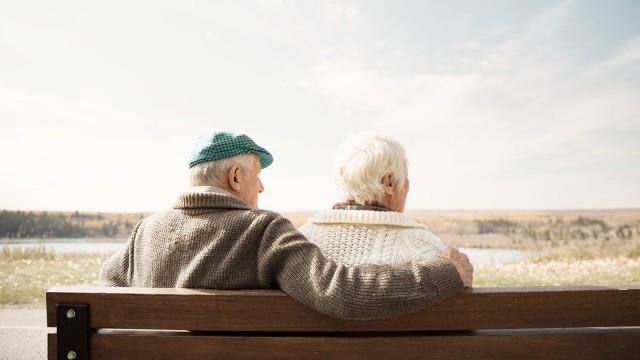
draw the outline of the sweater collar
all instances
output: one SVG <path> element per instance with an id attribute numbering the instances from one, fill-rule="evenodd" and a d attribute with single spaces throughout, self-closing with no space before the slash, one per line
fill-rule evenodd
<path id="1" fill-rule="evenodd" d="M 379 211 L 363 210 L 325 210 L 317 213 L 308 221 L 317 224 L 348 224 L 371 225 L 383 225 L 404 227 L 411 228 L 418 228 L 429 229 L 426 225 L 414 222 L 401 213 L 390 211 L 383 212 Z"/>
<path id="2" fill-rule="evenodd" d="M 216 192 L 188 192 L 180 194 L 173 208 L 177 210 L 215 209 L 222 209 L 253 210 L 255 209 L 239 198 L 228 193 Z"/>

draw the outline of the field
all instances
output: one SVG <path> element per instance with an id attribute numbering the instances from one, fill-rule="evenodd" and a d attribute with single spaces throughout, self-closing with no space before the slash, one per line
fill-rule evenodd
<path id="1" fill-rule="evenodd" d="M 597 211 L 568 211 L 526 212 L 522 211 L 478 212 L 409 211 L 407 215 L 416 221 L 426 224 L 448 245 L 462 247 L 516 248 L 530 250 L 533 255 L 523 261 L 498 265 L 476 265 L 474 286 L 512 286 L 640 283 L 640 210 L 601 210 Z M 45 290 L 55 285 L 95 285 L 102 264 L 109 255 L 99 254 L 55 254 L 43 249 L 27 250 L 13 250 L 3 249 L 0 254 L 0 307 L 43 307 Z M 305 222 L 311 213 L 283 214 L 288 217 L 298 226 Z"/>
<path id="2" fill-rule="evenodd" d="M 43 249 L 33 250 L 12 250 L 4 249 L 0 254 L 0 298 L 0 307 L 44 307 L 44 294 L 47 289 L 56 285 L 96 285 L 100 269 L 107 256 L 103 254 L 56 254 L 48 252 Z"/>

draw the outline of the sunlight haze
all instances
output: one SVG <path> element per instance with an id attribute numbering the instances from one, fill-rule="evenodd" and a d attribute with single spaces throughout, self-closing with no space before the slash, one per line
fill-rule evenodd
<path id="1" fill-rule="evenodd" d="M 217 130 L 244 132 L 273 154 L 275 162 L 261 173 L 266 192 L 260 196 L 260 207 L 280 211 L 310 211 L 330 208 L 338 200 L 332 177 L 335 151 L 345 138 L 365 130 L 380 131 L 400 139 L 408 151 L 410 186 L 407 209 L 574 209 L 640 208 L 640 2 L 630 1 L 297 1 L 0 1 L 0 209 L 124 212 L 156 211 L 170 208 L 179 192 L 188 190 L 188 155 L 199 134 Z"/>

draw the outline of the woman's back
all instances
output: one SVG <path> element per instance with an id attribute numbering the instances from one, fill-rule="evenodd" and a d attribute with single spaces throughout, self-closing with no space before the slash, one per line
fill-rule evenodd
<path id="1" fill-rule="evenodd" d="M 369 264 L 383 264 L 394 265 L 412 261 L 426 261 L 434 259 L 439 256 L 444 247 L 440 239 L 430 232 L 426 226 L 413 222 L 400 213 L 390 211 L 386 212 L 362 210 L 332 210 L 318 212 L 304 225 L 299 230 L 311 241 L 317 244 L 326 256 L 346 265 L 351 266 Z"/>

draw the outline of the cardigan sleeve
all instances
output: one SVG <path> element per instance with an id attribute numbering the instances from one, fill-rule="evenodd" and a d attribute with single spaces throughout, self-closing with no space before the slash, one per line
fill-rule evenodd
<path id="1" fill-rule="evenodd" d="M 105 262 L 99 276 L 98 286 L 127 287 L 131 285 L 133 275 L 134 247 L 136 239 L 136 235 L 140 227 L 144 220 L 141 220 L 135 227 L 125 246 L 114 254 L 114 255 Z"/>
<path id="2" fill-rule="evenodd" d="M 278 286 L 286 293 L 307 306 L 325 314 L 340 318 L 361 320 L 399 316 L 418 310 L 424 306 L 438 302 L 463 290 L 463 282 L 454 265 L 448 259 L 440 258 L 424 263 L 411 262 L 399 267 L 376 265 L 357 267 L 348 267 L 339 264 L 325 257 L 317 246 L 309 241 L 285 218 L 277 217 L 266 227 L 258 255 L 259 279 L 262 287 Z"/>

